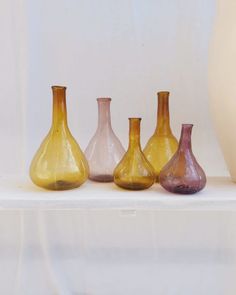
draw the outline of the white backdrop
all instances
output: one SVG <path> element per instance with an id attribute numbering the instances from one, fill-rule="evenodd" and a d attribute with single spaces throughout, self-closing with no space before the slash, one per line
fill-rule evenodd
<path id="1" fill-rule="evenodd" d="M 0 55 L 0 98 L 1 103 L 0 114 L 0 132 L 1 136 L 0 155 L 0 172 L 4 174 L 7 173 L 18 173 L 24 169 L 24 153 L 26 140 L 24 129 L 24 124 L 26 109 L 26 105 L 27 75 L 28 77 L 27 68 L 26 47 L 27 33 L 25 23 L 26 23 L 25 6 L 24 0 L 0 0 L 0 34 L 1 38 Z"/>
<path id="2" fill-rule="evenodd" d="M 156 117 L 156 92 L 160 90 L 171 90 L 171 115 L 173 131 L 178 138 L 182 121 L 195 123 L 193 138 L 195 153 L 208 175 L 226 175 L 227 171 L 213 131 L 208 107 L 207 76 L 208 46 L 215 10 L 215 0 L 148 1 L 132 0 L 109 1 L 105 0 L 76 1 L 54 0 L 49 1 L 1 0 L 1 34 L 3 42 L 0 49 L 1 79 L 1 92 L 0 127 L 2 138 L 0 158 L 2 173 L 11 173 L 27 171 L 31 159 L 49 128 L 51 121 L 51 84 L 62 84 L 68 86 L 68 105 L 70 128 L 84 150 L 96 127 L 97 113 L 96 96 L 109 96 L 113 97 L 112 108 L 113 127 L 126 147 L 128 134 L 128 116 L 142 116 L 142 141 L 144 145 L 154 130 Z"/>
<path id="3" fill-rule="evenodd" d="M 171 90 L 171 116 L 173 131 L 178 138 L 182 121 L 195 123 L 193 139 L 195 153 L 208 175 L 223 175 L 227 174 L 224 162 L 213 132 L 208 106 L 207 79 L 208 46 L 215 10 L 215 0 L 183 0 L 179 1 L 153 0 L 146 1 L 138 0 L 97 0 L 69 0 L 27 1 L 28 65 L 28 88 L 26 108 L 26 142 L 27 166 L 49 128 L 51 121 L 51 85 L 60 84 L 68 86 L 68 112 L 71 130 L 84 150 L 96 127 L 97 115 L 96 97 L 109 96 L 113 97 L 112 108 L 112 116 L 114 129 L 126 147 L 128 134 L 128 116 L 142 116 L 142 140 L 143 146 L 153 132 L 156 124 L 156 92 L 160 90 Z"/>
<path id="4" fill-rule="evenodd" d="M 0 28 L 2 41 L 0 48 L 1 101 L 0 116 L 1 143 L 0 148 L 1 174 L 25 172 L 32 157 L 49 128 L 51 120 L 51 84 L 62 84 L 68 86 L 68 111 L 71 130 L 84 149 L 96 127 L 97 115 L 96 96 L 111 96 L 113 125 L 118 136 L 127 144 L 128 128 L 127 116 L 143 116 L 142 139 L 144 144 L 155 128 L 156 110 L 156 91 L 171 90 L 171 110 L 173 131 L 179 137 L 181 122 L 193 122 L 195 126 L 193 135 L 194 151 L 208 175 L 226 175 L 227 171 L 212 128 L 208 107 L 207 80 L 208 45 L 215 11 L 215 0 L 99 0 L 1 0 L 0 5 Z M 131 215 L 117 211 L 19 211 L 0 211 L 0 294 L 9 295 L 108 295 L 159 294 L 176 295 L 195 294 L 234 295 L 236 286 L 234 278 L 235 270 L 235 214 L 227 212 L 202 212 L 138 211 Z"/>

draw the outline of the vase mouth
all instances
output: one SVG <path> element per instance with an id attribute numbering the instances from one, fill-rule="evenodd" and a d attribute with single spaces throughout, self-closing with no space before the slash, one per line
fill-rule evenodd
<path id="1" fill-rule="evenodd" d="M 184 123 L 183 122 L 182 127 L 189 127 L 189 128 L 194 126 L 194 124 L 190 123 Z"/>
<path id="2" fill-rule="evenodd" d="M 168 95 L 171 93 L 168 91 L 159 91 L 158 90 L 157 95 Z"/>
<path id="3" fill-rule="evenodd" d="M 64 86 L 55 85 L 51 86 L 52 90 L 66 90 L 67 87 L 65 86 Z"/>
<path id="4" fill-rule="evenodd" d="M 137 120 L 141 121 L 143 119 L 139 117 L 129 117 L 128 120 Z"/>
<path id="5" fill-rule="evenodd" d="M 97 100 L 99 102 L 107 102 L 113 100 L 109 97 L 98 97 Z"/>

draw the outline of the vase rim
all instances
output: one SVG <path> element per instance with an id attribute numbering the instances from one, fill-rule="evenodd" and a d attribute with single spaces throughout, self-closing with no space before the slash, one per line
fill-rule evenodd
<path id="1" fill-rule="evenodd" d="M 143 119 L 139 117 L 130 117 L 127 119 L 132 120 L 137 120 L 141 121 Z"/>
<path id="2" fill-rule="evenodd" d="M 189 123 L 182 123 L 182 127 L 193 127 L 194 125 L 195 124 Z"/>
<path id="3" fill-rule="evenodd" d="M 157 94 L 159 95 L 160 94 L 164 94 L 169 95 L 171 93 L 168 91 L 162 90 L 164 91 L 158 91 Z"/>
<path id="4" fill-rule="evenodd" d="M 113 100 L 109 97 L 98 97 L 97 100 L 98 101 L 104 102 Z"/>
<path id="5" fill-rule="evenodd" d="M 61 90 L 65 89 L 65 91 L 67 87 L 65 86 L 54 85 L 50 87 L 54 90 Z"/>

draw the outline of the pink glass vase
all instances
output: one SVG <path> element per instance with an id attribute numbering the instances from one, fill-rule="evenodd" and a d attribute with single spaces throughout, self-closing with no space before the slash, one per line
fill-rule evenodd
<path id="1" fill-rule="evenodd" d="M 110 108 L 111 98 L 97 98 L 98 106 L 98 126 L 95 134 L 90 141 L 85 151 L 85 155 L 88 161 L 90 169 L 89 179 L 94 181 L 103 182 L 113 182 L 113 172 L 117 164 L 119 163 L 125 152 L 125 151 L 120 141 L 115 134 L 112 128 L 111 123 Z"/>
<path id="2" fill-rule="evenodd" d="M 198 192 L 204 188 L 206 184 L 206 176 L 203 170 L 198 163 L 192 152 L 191 142 L 192 124 L 183 124 L 182 127 L 181 136 L 178 149 L 172 158 L 166 165 L 162 170 L 160 174 L 160 185 L 168 191 L 173 193 L 186 194 L 193 194 Z"/>

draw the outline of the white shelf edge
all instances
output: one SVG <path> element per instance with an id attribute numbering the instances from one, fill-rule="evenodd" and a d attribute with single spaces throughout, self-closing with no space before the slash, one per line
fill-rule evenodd
<path id="1" fill-rule="evenodd" d="M 208 178 L 208 183 L 205 189 L 198 194 L 185 196 L 172 194 L 166 192 L 157 184 L 145 191 L 128 191 L 119 189 L 113 184 L 109 183 L 105 184 L 95 183 L 89 181 L 78 189 L 67 191 L 54 192 L 43 190 L 34 186 L 26 176 L 2 176 L 0 179 L 0 210 L 121 210 L 125 210 L 174 211 L 236 211 L 236 184 L 232 183 L 228 177 L 212 177 Z"/>

